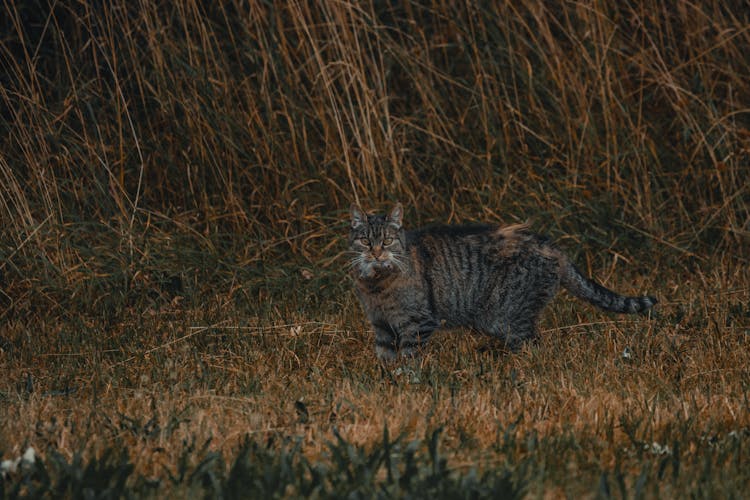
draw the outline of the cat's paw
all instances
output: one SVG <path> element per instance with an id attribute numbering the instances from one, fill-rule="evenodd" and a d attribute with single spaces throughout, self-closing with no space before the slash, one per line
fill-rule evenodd
<path id="1" fill-rule="evenodd" d="M 393 372 L 393 376 L 401 378 L 410 384 L 419 384 L 422 382 L 419 374 L 421 370 L 406 366 L 398 366 Z"/>
<path id="2" fill-rule="evenodd" d="M 396 358 L 396 352 L 393 347 L 387 346 L 376 345 L 375 347 L 377 359 L 382 363 L 389 363 L 393 362 Z"/>
<path id="3" fill-rule="evenodd" d="M 416 360 L 421 357 L 421 353 L 420 346 L 404 346 L 402 345 L 399 350 L 400 359 L 401 358 L 404 360 Z"/>

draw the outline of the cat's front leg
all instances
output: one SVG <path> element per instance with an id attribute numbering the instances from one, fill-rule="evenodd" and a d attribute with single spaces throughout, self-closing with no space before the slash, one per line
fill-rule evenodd
<path id="1" fill-rule="evenodd" d="M 396 352 L 399 342 L 398 335 L 392 327 L 386 323 L 377 322 L 373 324 L 375 331 L 375 349 L 378 360 L 382 362 L 388 362 L 394 360 L 396 356 Z"/>
<path id="2" fill-rule="evenodd" d="M 412 358 L 417 356 L 420 350 L 427 342 L 434 331 L 438 326 L 437 322 L 428 319 L 418 322 L 413 322 L 403 326 L 400 330 L 401 334 L 399 338 L 399 352 L 402 357 Z"/>

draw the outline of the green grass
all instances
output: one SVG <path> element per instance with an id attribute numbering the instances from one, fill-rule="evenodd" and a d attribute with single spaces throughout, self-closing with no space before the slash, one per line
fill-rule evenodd
<path id="1" fill-rule="evenodd" d="M 3 479 L 4 492 L 12 497 L 66 496 L 77 498 L 85 496 L 112 498 L 123 496 L 206 496 L 227 498 L 290 497 L 340 498 L 345 497 L 368 498 L 416 497 L 421 498 L 517 498 L 542 494 L 541 485 L 552 483 L 559 485 L 555 494 L 569 496 L 575 491 L 570 484 L 586 484 L 589 493 L 601 497 L 639 498 L 645 496 L 741 498 L 749 479 L 742 448 L 748 445 L 748 432 L 702 437 L 700 447 L 685 461 L 681 456 L 680 445 L 688 435 L 691 422 L 683 421 L 672 433 L 670 444 L 642 441 L 639 422 L 622 422 L 633 442 L 616 453 L 614 467 L 586 457 L 586 448 L 602 452 L 605 447 L 599 440 L 582 438 L 571 431 L 552 437 L 540 437 L 535 433 L 516 436 L 512 425 L 506 429 L 499 428 L 492 458 L 487 457 L 476 463 L 450 464 L 442 454 L 439 428 L 422 439 L 407 441 L 403 434 L 394 439 L 385 427 L 382 440 L 368 449 L 350 444 L 334 430 L 334 440 L 327 443 L 321 459 L 311 460 L 304 456 L 302 439 L 274 444 L 245 439 L 230 457 L 210 450 L 211 439 L 202 444 L 183 442 L 174 470 L 164 470 L 158 478 L 137 473 L 125 449 L 108 448 L 97 458 L 85 460 L 77 453 L 70 460 L 53 451 L 45 461 L 22 465 L 9 484 Z M 136 426 L 130 429 L 147 436 L 161 431 L 150 422 L 143 428 Z M 640 464 L 631 472 L 626 469 L 633 464 Z"/>
<path id="2" fill-rule="evenodd" d="M 750 34 L 745 4 L 513 2 L 341 3 L 66 3 L 30 0 L 0 7 L 0 157 L 0 460 L 14 460 L 30 446 L 38 452 L 36 465 L 2 478 L 4 496 L 231 496 L 410 497 L 463 496 L 742 497 L 748 486 L 750 282 Z M 542 316 L 542 340 L 514 355 L 464 330 L 439 333 L 418 363 L 386 370 L 375 362 L 371 335 L 346 274 L 347 206 L 383 209 L 397 200 L 403 203 L 407 227 L 436 222 L 486 221 L 509 224 L 530 220 L 533 229 L 553 237 L 586 273 L 619 292 L 655 294 L 660 301 L 652 317 L 609 316 L 561 294 Z"/>

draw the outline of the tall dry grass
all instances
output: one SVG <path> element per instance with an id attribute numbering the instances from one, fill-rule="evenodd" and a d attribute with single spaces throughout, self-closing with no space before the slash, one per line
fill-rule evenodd
<path id="1" fill-rule="evenodd" d="M 55 228 L 97 220 L 129 240 L 156 221 L 187 218 L 191 227 L 207 235 L 223 232 L 251 234 L 259 240 L 286 239 L 309 231 L 310 239 L 288 243 L 294 253 L 314 252 L 329 235 L 330 216 L 354 199 L 368 205 L 399 198 L 412 204 L 418 218 L 519 217 L 554 212 L 562 228 L 567 219 L 615 218 L 686 250 L 707 246 L 737 247 L 748 232 L 748 44 L 747 13 L 724 2 L 611 4 L 518 2 L 381 5 L 342 2 L 230 3 L 208 6 L 198 2 L 77 4 L 11 2 L 4 6 L 2 57 L 2 197 L 4 237 L 18 247 L 45 220 L 46 231 L 40 230 L 18 253 L 42 257 L 64 273 L 77 264 L 61 248 L 60 238 L 42 238 Z"/>

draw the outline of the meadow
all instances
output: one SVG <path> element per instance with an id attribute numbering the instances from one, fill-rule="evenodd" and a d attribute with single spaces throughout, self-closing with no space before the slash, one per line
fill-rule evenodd
<path id="1" fill-rule="evenodd" d="M 0 476 L 2 497 L 163 497 L 465 498 L 652 497 L 742 498 L 750 487 L 750 14 L 747 1 L 472 1 L 164 2 L 14 0 L 0 8 L 0 460 L 14 460 L 32 446 L 36 459 Z M 582 269 L 607 287 L 632 295 L 650 293 L 660 300 L 650 316 L 608 315 L 561 292 L 542 317 L 540 341 L 511 354 L 491 339 L 460 329 L 437 333 L 418 362 L 384 368 L 375 360 L 372 335 L 347 277 L 348 206 L 353 201 L 380 211 L 401 200 L 407 226 L 476 221 L 510 224 L 526 221 L 558 242 Z"/>

